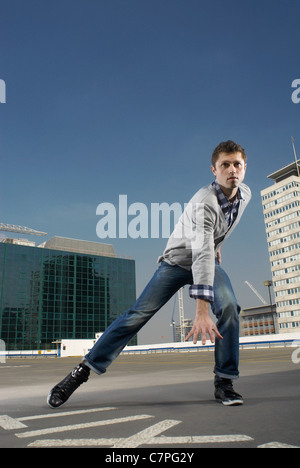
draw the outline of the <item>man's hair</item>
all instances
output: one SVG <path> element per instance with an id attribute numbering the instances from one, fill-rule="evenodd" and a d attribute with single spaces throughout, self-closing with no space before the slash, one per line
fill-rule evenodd
<path id="1" fill-rule="evenodd" d="M 239 152 L 241 153 L 243 158 L 246 163 L 247 159 L 247 156 L 244 149 L 239 145 L 233 141 L 231 140 L 227 140 L 229 141 L 222 142 L 217 146 L 213 152 L 211 160 L 212 165 L 215 167 L 217 161 L 219 157 L 219 154 L 223 152 L 229 154 Z"/>

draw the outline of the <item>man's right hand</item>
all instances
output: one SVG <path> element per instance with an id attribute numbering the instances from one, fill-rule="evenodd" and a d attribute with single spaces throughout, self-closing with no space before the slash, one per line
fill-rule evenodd
<path id="1" fill-rule="evenodd" d="M 193 336 L 193 343 L 196 344 L 198 340 L 199 335 L 203 336 L 202 337 L 202 344 L 204 345 L 206 344 L 207 334 L 213 344 L 215 341 L 215 337 L 223 339 L 218 330 L 216 325 L 211 318 L 209 314 L 209 302 L 201 299 L 196 299 L 196 315 L 192 330 L 186 337 L 185 341 L 189 341 L 189 338 Z"/>

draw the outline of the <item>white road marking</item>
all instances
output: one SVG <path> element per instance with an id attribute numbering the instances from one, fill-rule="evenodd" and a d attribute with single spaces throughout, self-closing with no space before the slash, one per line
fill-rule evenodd
<path id="1" fill-rule="evenodd" d="M 300 448 L 300 447 L 291 445 L 278 442 L 271 442 L 259 446 L 256 448 Z"/>
<path id="2" fill-rule="evenodd" d="M 27 426 L 17 420 L 6 415 L 1 415 L 0 418 L 0 427 L 1 427 L 6 430 L 18 429 L 23 428 L 27 428 Z"/>
<path id="3" fill-rule="evenodd" d="M 253 439 L 246 435 L 210 435 L 206 436 L 194 436 L 172 437 L 164 437 L 166 436 L 157 437 L 151 441 L 151 443 L 160 444 L 199 444 L 222 443 L 228 443 L 248 441 L 252 441 Z"/>
<path id="4" fill-rule="evenodd" d="M 192 444 L 196 445 L 207 444 L 245 442 L 253 441 L 254 439 L 246 435 L 220 435 L 172 437 L 160 436 L 160 434 L 168 429 L 181 423 L 181 421 L 173 420 L 165 420 L 126 438 L 73 439 L 53 439 L 37 440 L 29 444 L 28 447 L 102 447 L 106 446 L 114 448 L 134 448 L 144 445 L 181 445 Z M 109 425 L 152 418 L 155 417 L 148 415 L 139 415 L 87 423 L 77 424 L 16 433 L 15 436 L 19 438 L 27 438 L 68 431 Z M 21 422 L 26 421 L 68 416 L 116 410 L 116 407 L 93 408 L 94 409 L 52 413 L 17 418 L 13 418 L 7 415 L 0 415 L 0 427 L 6 430 L 10 430 L 23 429 L 29 427 Z M 258 446 L 258 448 L 300 448 L 300 447 L 279 442 L 271 442 Z"/>
<path id="5" fill-rule="evenodd" d="M 172 427 L 181 423 L 181 421 L 171 420 L 165 420 L 152 426 L 128 438 L 126 438 L 121 441 L 114 444 L 113 448 L 135 448 L 145 444 L 155 437 L 157 435 L 158 435 Z"/>
<path id="6" fill-rule="evenodd" d="M 23 417 L 19 418 L 16 418 L 17 421 L 25 421 L 42 419 L 47 418 L 53 418 L 67 416 L 75 415 L 98 412 L 116 410 L 117 408 L 115 407 L 106 407 L 102 408 L 98 408 L 86 410 L 71 411 L 65 412 L 55 413 L 51 413 L 40 415 Z"/>
<path id="7" fill-rule="evenodd" d="M 107 446 L 109 447 L 117 443 L 123 439 L 111 438 L 112 439 L 106 438 L 108 439 L 61 439 L 63 440 L 57 439 L 53 439 L 37 440 L 29 444 L 28 443 L 28 447 L 33 447 L 38 448 L 45 447 L 49 448 L 64 447 L 103 447 Z"/>
<path id="8" fill-rule="evenodd" d="M 0 369 L 17 368 L 32 367 L 31 365 L 30 365 L 2 365 L 4 366 L 0 366 Z"/>
<path id="9" fill-rule="evenodd" d="M 250 437 L 245 435 L 229 435 L 207 436 L 197 436 L 175 437 L 166 437 L 162 436 L 158 437 L 151 437 L 147 441 L 144 433 L 144 441 L 141 441 L 141 445 L 158 445 L 162 444 L 167 446 L 179 444 L 206 444 L 225 443 L 248 442 L 254 440 Z M 98 439 L 65 439 L 63 440 L 57 439 L 37 440 L 27 446 L 32 447 L 106 447 L 111 447 L 115 448 L 117 447 L 136 448 L 138 445 L 129 445 L 128 443 L 129 439 L 119 438 L 100 438 Z M 139 433 L 131 438 L 137 438 L 141 433 Z M 161 424 L 167 423 L 164 420 Z"/>
<path id="10" fill-rule="evenodd" d="M 22 433 L 14 434 L 19 438 L 25 438 L 34 437 L 61 432 L 76 430 L 94 427 L 104 426 L 107 425 L 116 424 L 133 421 L 152 418 L 154 416 L 146 415 L 136 415 L 138 416 L 133 416 L 121 418 L 117 418 L 113 419 L 80 424 L 70 425 L 58 427 L 53 427 L 45 429 L 40 430 L 28 431 Z"/>

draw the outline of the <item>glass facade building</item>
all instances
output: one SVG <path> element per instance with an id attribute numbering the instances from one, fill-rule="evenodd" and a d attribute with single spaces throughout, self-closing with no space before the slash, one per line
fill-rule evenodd
<path id="1" fill-rule="evenodd" d="M 136 298 L 135 277 L 135 260 L 114 257 L 10 244 L 0 242 L 0 339 L 5 341 L 7 350 L 32 350 L 55 349 L 54 341 L 62 339 L 94 339 L 96 333 L 104 331 L 119 315 L 132 306 Z M 137 344 L 136 336 L 129 344 Z"/>

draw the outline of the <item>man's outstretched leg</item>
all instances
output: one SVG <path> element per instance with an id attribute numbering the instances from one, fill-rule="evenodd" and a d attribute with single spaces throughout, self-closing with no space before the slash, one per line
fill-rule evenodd
<path id="1" fill-rule="evenodd" d="M 113 322 L 107 329 L 91 350 L 80 364 L 58 384 L 52 389 L 48 397 L 47 403 L 52 408 L 57 408 L 67 401 L 68 399 L 80 385 L 88 380 L 90 368 L 98 374 L 104 374 L 107 368 L 117 357 L 128 343 L 162 306 L 166 304 L 171 297 L 184 285 L 192 283 L 192 274 L 185 269 L 162 262 L 151 280 L 132 308 L 127 311 Z"/>

